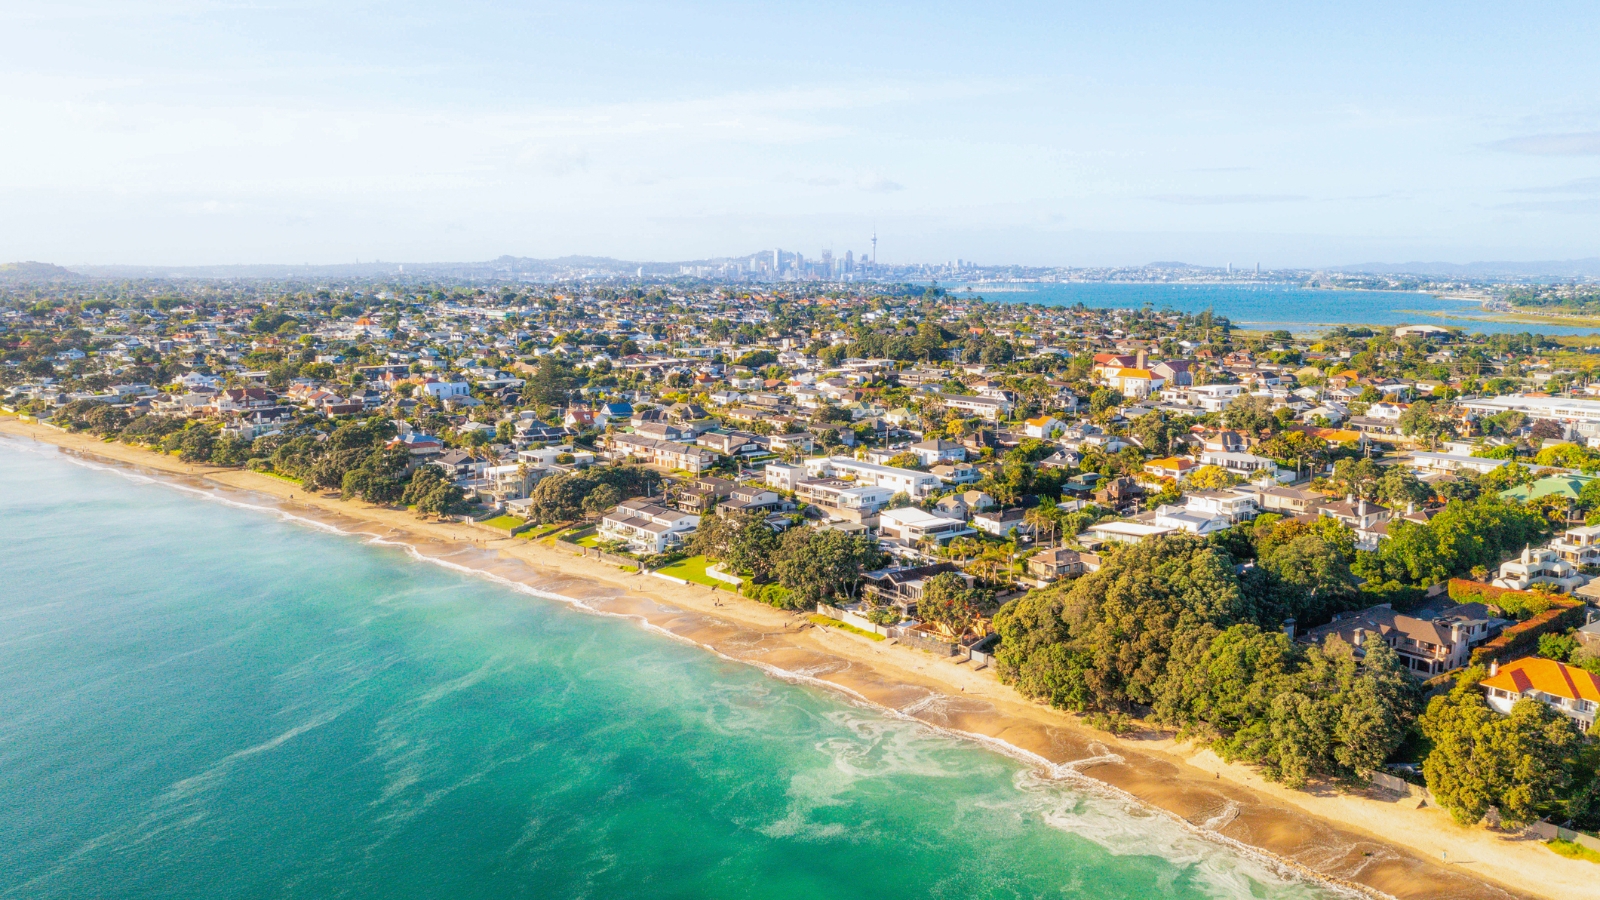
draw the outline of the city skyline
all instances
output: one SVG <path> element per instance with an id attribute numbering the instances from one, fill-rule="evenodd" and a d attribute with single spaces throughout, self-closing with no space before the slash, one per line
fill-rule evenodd
<path id="1" fill-rule="evenodd" d="M 1167 258 L 1214 266 L 1260 260 L 1266 268 L 1353 265 L 1368 261 L 1592 258 L 1600 196 L 1600 110 L 1579 86 L 1596 82 L 1600 62 L 1565 50 L 1593 44 L 1600 15 L 1579 3 L 1512 11 L 1359 5 L 1322 13 L 1239 3 L 1197 11 L 1160 3 L 1120 9 L 1022 5 L 984 14 L 932 6 L 915 15 L 885 4 L 746 10 L 697 5 L 660 9 L 613 4 L 436 10 L 422 4 L 278 5 L 45 3 L 24 0 L 0 12 L 14 49 L 0 65 L 0 111 L 18 139 L 0 149 L 0 257 L 77 264 L 181 265 L 595 254 L 637 259 L 700 259 L 737 247 L 788 245 L 855 250 L 876 229 L 883 263 L 972 258 L 1017 265 L 1136 265 Z"/>

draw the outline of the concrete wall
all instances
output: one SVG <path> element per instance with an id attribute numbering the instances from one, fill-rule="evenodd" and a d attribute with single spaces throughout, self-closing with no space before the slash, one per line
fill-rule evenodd
<path id="1" fill-rule="evenodd" d="M 1600 840 L 1590 836 L 1546 822 L 1537 822 L 1528 826 L 1525 831 L 1545 840 L 1560 839 L 1577 843 L 1592 850 L 1600 852 Z"/>

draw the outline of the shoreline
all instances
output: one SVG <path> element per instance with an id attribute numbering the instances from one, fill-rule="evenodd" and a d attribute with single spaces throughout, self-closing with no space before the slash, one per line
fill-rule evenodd
<path id="1" fill-rule="evenodd" d="M 1531 840 L 1456 825 L 1439 809 L 1411 809 L 1412 803 L 1378 793 L 1295 792 L 1267 782 L 1250 769 L 1163 736 L 1114 737 L 1085 727 L 1074 716 L 1026 701 L 985 671 L 901 646 L 888 646 L 833 629 L 813 627 L 801 615 L 773 609 L 726 592 L 629 573 L 599 561 L 476 525 L 424 522 L 407 512 L 307 492 L 300 484 L 245 470 L 193 465 L 142 449 L 0 417 L 0 433 L 56 446 L 68 454 L 128 469 L 227 501 L 403 548 L 418 558 L 495 580 L 525 592 L 607 615 L 628 617 L 649 628 L 787 680 L 826 687 L 883 712 L 979 743 L 1036 766 L 1051 778 L 1117 796 L 1161 812 L 1200 835 L 1256 857 L 1282 872 L 1365 893 L 1405 898 L 1574 898 L 1587 895 L 1600 873 L 1591 863 L 1561 857 Z M 1434 862 L 1448 850 L 1450 864 Z"/>

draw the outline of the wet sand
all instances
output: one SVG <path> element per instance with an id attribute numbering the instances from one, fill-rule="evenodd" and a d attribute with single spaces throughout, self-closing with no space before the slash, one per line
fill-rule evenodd
<path id="1" fill-rule="evenodd" d="M 252 472 L 186 464 L 173 457 L 0 417 L 0 432 L 54 444 L 73 455 L 140 471 L 225 501 L 262 508 L 397 545 L 424 559 L 502 580 L 510 586 L 609 615 L 618 615 L 787 679 L 821 685 L 896 715 L 972 738 L 1036 765 L 1043 775 L 1159 809 L 1199 833 L 1247 852 L 1262 851 L 1280 867 L 1365 893 L 1423 900 L 1500 900 L 1525 897 L 1572 898 L 1600 896 L 1600 866 L 1555 855 L 1537 841 L 1454 824 L 1445 813 L 1378 792 L 1292 791 L 1266 782 L 1249 767 L 1227 764 L 1210 753 L 1154 733 L 1118 739 L 1083 725 L 1076 717 L 1022 700 L 985 670 L 900 646 L 812 625 L 803 617 L 697 585 L 679 585 L 653 576 L 632 574 L 540 541 L 512 538 L 484 526 L 420 521 L 408 512 L 309 493 L 298 484 Z"/>

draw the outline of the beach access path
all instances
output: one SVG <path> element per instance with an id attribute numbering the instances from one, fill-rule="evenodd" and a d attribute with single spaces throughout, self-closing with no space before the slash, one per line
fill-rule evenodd
<path id="1" fill-rule="evenodd" d="M 1598 896 L 1600 865 L 1557 855 L 1534 838 L 1457 825 L 1445 812 L 1377 791 L 1291 790 L 1266 781 L 1250 767 L 1226 763 L 1207 750 L 1154 733 L 1117 738 L 1084 725 L 1078 717 L 1024 700 L 987 671 L 887 642 L 875 642 L 837 629 L 812 626 L 805 616 L 774 609 L 724 591 L 632 574 L 595 559 L 477 525 L 420 520 L 410 512 L 308 491 L 297 483 L 245 470 L 192 465 L 168 455 L 0 416 L 0 433 L 55 445 L 70 453 L 155 474 L 256 505 L 407 545 L 415 552 L 564 598 L 598 612 L 629 617 L 775 675 L 837 689 L 855 700 L 976 740 L 1036 763 L 1049 775 L 1082 788 L 1124 795 L 1243 851 L 1257 850 L 1291 870 L 1370 893 L 1417 900 L 1490 900 L 1531 897 L 1571 900 Z"/>

